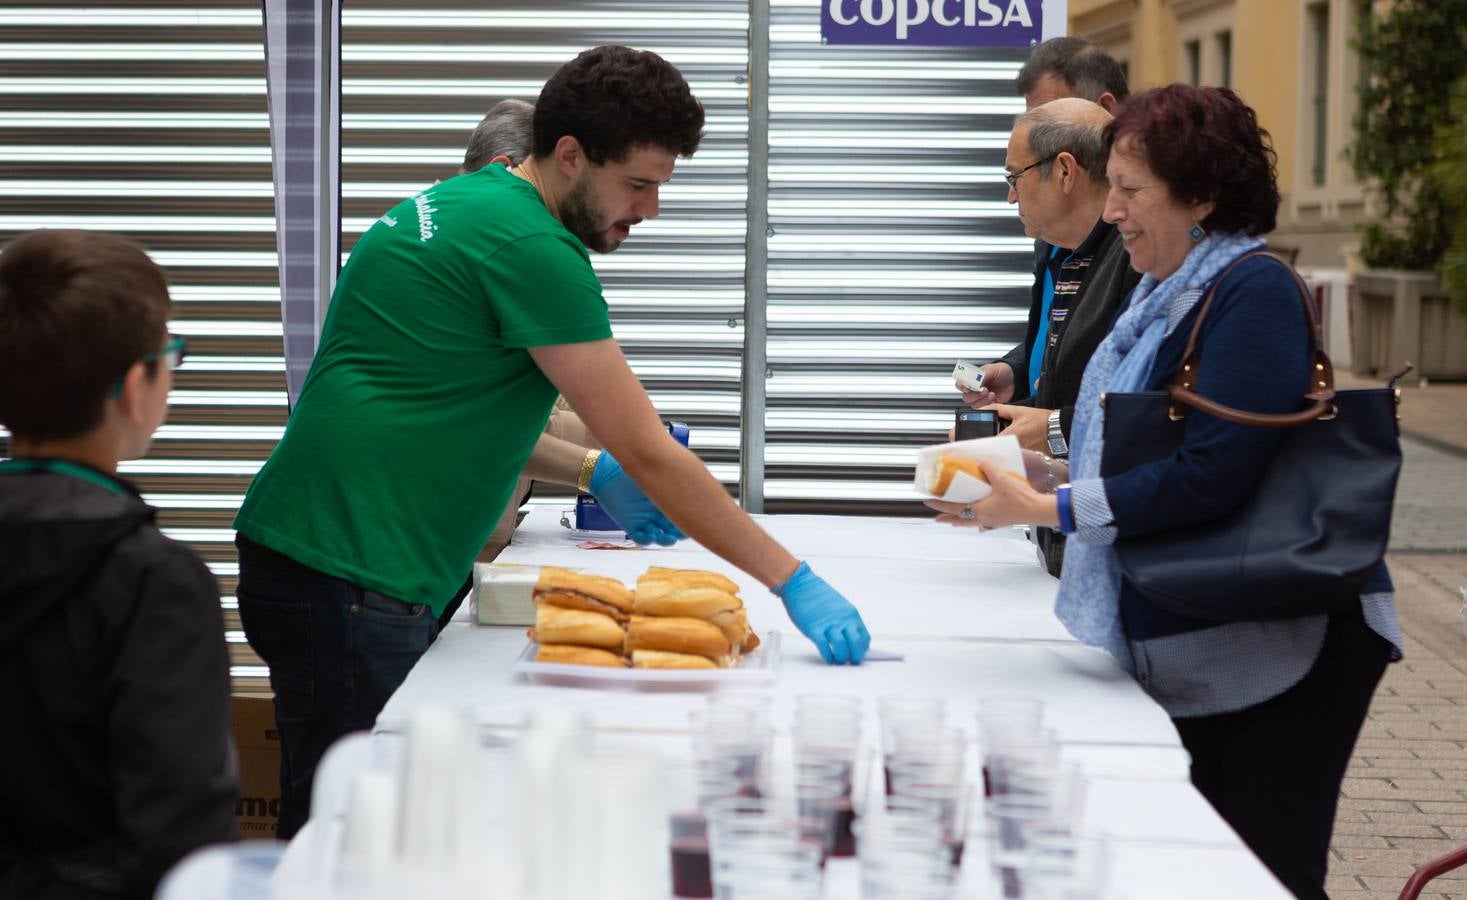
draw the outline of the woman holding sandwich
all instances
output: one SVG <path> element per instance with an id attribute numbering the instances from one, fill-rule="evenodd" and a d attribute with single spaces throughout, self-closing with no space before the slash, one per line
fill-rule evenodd
<path id="1" fill-rule="evenodd" d="M 1231 90 L 1173 85 L 1134 96 L 1105 130 L 1110 185 L 1104 218 L 1118 227 L 1134 268 L 1145 275 L 1087 368 L 1077 407 L 1070 466 L 1033 454 L 1029 483 L 985 466 L 993 493 L 970 506 L 929 500 L 943 521 L 965 526 L 1044 525 L 1071 535 L 1055 612 L 1077 638 L 1110 652 L 1170 714 L 1192 759 L 1192 781 L 1283 883 L 1300 897 L 1323 898 L 1327 858 L 1339 787 L 1371 697 L 1388 661 L 1400 658 L 1402 643 L 1388 575 L 1382 563 L 1362 590 L 1341 583 L 1343 614 L 1223 623 L 1195 619 L 1156 607 L 1121 574 L 1113 545 L 1118 540 L 1219 520 L 1245 505 L 1284 437 L 1282 430 L 1243 426 L 1191 409 L 1176 453 L 1101 478 L 1103 393 L 1164 390 L 1179 367 L 1203 294 L 1215 291 L 1198 335 L 1199 364 L 1192 390 L 1212 401 L 1256 413 L 1292 413 L 1304 408 L 1312 363 L 1307 321 L 1294 275 L 1275 259 L 1253 253 L 1274 226 L 1279 202 L 1273 150 L 1254 113 Z"/>

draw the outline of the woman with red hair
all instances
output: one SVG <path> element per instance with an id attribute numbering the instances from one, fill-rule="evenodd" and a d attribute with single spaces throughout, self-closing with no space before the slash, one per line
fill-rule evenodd
<path id="1" fill-rule="evenodd" d="M 1114 542 L 1220 520 L 1245 505 L 1284 438 L 1283 430 L 1244 426 L 1192 409 L 1178 450 L 1158 460 L 1101 476 L 1103 393 L 1165 390 L 1178 370 L 1204 294 L 1214 295 L 1200 328 L 1194 392 L 1224 405 L 1266 415 L 1302 410 L 1311 379 L 1309 327 L 1294 274 L 1276 259 L 1254 253 L 1274 226 L 1279 203 L 1274 152 L 1253 111 L 1228 89 L 1173 85 L 1134 96 L 1105 130 L 1110 187 L 1104 218 L 1117 226 L 1134 267 L 1145 275 L 1087 367 L 1075 414 L 1068 479 L 1052 494 L 992 471 L 993 494 L 974 505 L 928 502 L 958 525 L 1041 524 L 1071 534 L 1055 612 L 1078 639 L 1109 651 L 1170 714 L 1192 759 L 1192 781 L 1281 881 L 1299 897 L 1322 898 L 1338 790 L 1373 693 L 1389 661 L 1400 658 L 1402 642 L 1388 573 L 1380 563 L 1363 588 L 1340 582 L 1335 613 L 1224 623 L 1180 614 L 1156 606 L 1120 573 Z"/>

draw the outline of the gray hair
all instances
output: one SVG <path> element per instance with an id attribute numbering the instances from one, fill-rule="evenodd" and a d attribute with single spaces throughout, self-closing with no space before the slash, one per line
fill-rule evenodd
<path id="1" fill-rule="evenodd" d="M 532 143 L 532 121 L 534 110 L 533 104 L 520 100 L 508 99 L 498 103 L 486 114 L 471 136 L 462 165 L 459 170 L 460 174 L 478 171 L 499 155 L 507 157 L 513 167 L 519 165 L 529 156 Z"/>
<path id="2" fill-rule="evenodd" d="M 1102 134 L 1111 117 L 1102 107 L 1090 101 L 1076 98 L 1065 98 L 1042 105 L 1020 115 L 1015 121 L 1015 128 L 1025 125 L 1030 126 L 1027 143 L 1036 160 L 1048 160 L 1039 166 L 1040 176 L 1046 179 L 1050 176 L 1054 158 L 1061 152 L 1069 152 L 1096 185 L 1108 183 L 1105 171 L 1107 156 Z"/>

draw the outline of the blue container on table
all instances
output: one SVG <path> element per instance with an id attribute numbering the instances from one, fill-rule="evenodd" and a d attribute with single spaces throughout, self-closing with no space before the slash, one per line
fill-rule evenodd
<path id="1" fill-rule="evenodd" d="M 599 504 L 593 496 L 587 493 L 577 494 L 575 509 L 575 529 L 582 531 L 623 531 L 610 515 Z M 686 423 L 675 421 L 666 423 L 668 430 L 672 437 L 685 447 L 689 446 L 689 428 Z"/>

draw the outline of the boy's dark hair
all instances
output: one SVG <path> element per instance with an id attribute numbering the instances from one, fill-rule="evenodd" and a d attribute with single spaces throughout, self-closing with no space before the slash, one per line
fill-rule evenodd
<path id="1" fill-rule="evenodd" d="M 77 436 L 99 425 L 114 384 L 142 357 L 159 349 L 166 338 L 170 302 L 164 273 L 135 243 L 114 234 L 76 230 L 41 230 L 22 235 L 0 251 L 0 421 L 15 435 L 35 441 Z M 151 360 L 149 372 L 156 371 L 158 360 Z"/>
<path id="2" fill-rule="evenodd" d="M 632 147 L 651 144 L 683 157 L 691 157 L 700 143 L 705 119 L 704 112 L 679 70 L 655 53 L 606 44 L 586 51 L 561 67 L 545 84 L 535 105 L 533 154 L 542 159 L 550 156 L 560 138 L 569 134 L 578 140 L 588 160 L 595 165 L 624 161 Z"/>
<path id="3" fill-rule="evenodd" d="M 1080 38 L 1067 36 L 1050 39 L 1037 46 L 1022 67 L 1016 82 L 1017 93 L 1021 96 L 1028 95 L 1045 75 L 1057 76 L 1068 86 L 1073 96 L 1099 103 L 1102 94 L 1109 92 L 1119 101 L 1124 100 L 1129 93 L 1125 75 L 1119 63 L 1100 47 Z"/>

